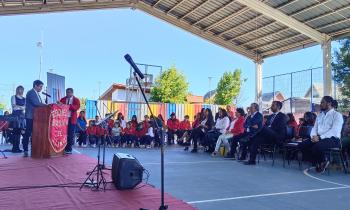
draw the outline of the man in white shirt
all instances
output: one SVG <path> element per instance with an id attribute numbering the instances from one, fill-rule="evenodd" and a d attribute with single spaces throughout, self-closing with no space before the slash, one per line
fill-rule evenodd
<path id="1" fill-rule="evenodd" d="M 321 173 L 325 171 L 325 170 L 329 164 L 329 161 L 325 159 L 324 152 L 331 148 L 339 148 L 341 144 L 340 143 L 341 132 L 343 123 L 343 118 L 341 114 L 335 110 L 333 106 L 334 102 L 333 98 L 330 96 L 324 96 L 321 101 L 320 108 L 321 108 L 321 112 L 317 117 L 314 127 L 313 127 L 310 135 L 311 139 L 305 141 L 299 144 L 300 149 L 305 153 L 306 152 L 311 151 L 311 156 L 312 162 L 316 164 L 316 171 Z"/>

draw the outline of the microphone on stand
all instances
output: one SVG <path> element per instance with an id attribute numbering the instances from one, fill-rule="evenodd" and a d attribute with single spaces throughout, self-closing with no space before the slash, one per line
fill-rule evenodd
<path id="1" fill-rule="evenodd" d="M 51 98 L 51 95 L 47 94 L 49 93 L 43 92 L 41 93 L 47 97 Z"/>
<path id="2" fill-rule="evenodd" d="M 143 73 L 142 73 L 134 62 L 130 55 L 128 54 L 127 53 L 124 57 L 129 64 L 131 65 L 134 70 L 138 75 L 141 79 L 144 79 L 144 77 Z"/>

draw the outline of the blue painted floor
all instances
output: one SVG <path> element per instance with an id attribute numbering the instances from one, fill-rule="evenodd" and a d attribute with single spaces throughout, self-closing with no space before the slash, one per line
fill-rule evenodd
<path id="1" fill-rule="evenodd" d="M 253 166 L 246 166 L 234 160 L 226 160 L 220 157 L 214 158 L 206 153 L 202 153 L 192 154 L 175 145 L 165 149 L 165 191 L 178 198 L 183 200 L 200 209 L 207 210 L 220 210 L 237 209 L 241 210 L 290 209 L 301 209 L 330 210 L 328 209 L 346 210 L 350 210 L 350 175 L 346 175 L 340 171 L 332 170 L 330 174 L 317 174 L 312 170 L 307 170 L 308 165 L 304 164 L 305 170 L 299 170 L 295 162 L 283 169 L 281 158 L 278 158 L 273 168 L 271 165 L 271 160 L 261 161 L 259 165 Z M 111 164 L 113 154 L 119 152 L 131 154 L 136 157 L 151 174 L 149 181 L 150 184 L 160 188 L 160 149 L 106 148 L 106 161 L 107 165 Z M 95 158 L 97 154 L 97 148 L 85 148 L 75 147 L 73 152 L 84 154 Z M 1 145 L 1 149 L 8 148 L 8 145 Z"/>

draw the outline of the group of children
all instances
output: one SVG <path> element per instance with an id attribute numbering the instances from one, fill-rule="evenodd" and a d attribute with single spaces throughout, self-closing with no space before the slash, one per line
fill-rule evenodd
<path id="1" fill-rule="evenodd" d="M 156 117 L 145 115 L 143 121 L 138 122 L 136 115 L 132 116 L 131 121 L 126 122 L 122 113 L 118 113 L 116 120 L 110 119 L 105 123 L 100 123 L 99 117 L 97 116 L 87 124 L 85 117 L 85 112 L 81 110 L 77 123 L 77 129 L 78 136 L 77 141 L 80 146 L 85 147 L 88 145 L 95 147 L 99 144 L 105 144 L 109 147 L 143 147 L 147 148 L 158 147 L 160 144 L 161 135 L 158 131 L 158 127 L 163 130 L 168 130 L 163 134 L 166 136 L 165 140 L 169 145 L 174 143 L 175 139 L 174 136 L 177 135 L 177 142 L 180 144 L 186 144 L 186 137 L 188 140 L 189 133 L 192 127 L 189 120 L 189 116 L 185 116 L 184 120 L 180 122 L 175 116 L 175 112 L 171 114 L 171 118 L 165 123 L 161 114 Z"/>

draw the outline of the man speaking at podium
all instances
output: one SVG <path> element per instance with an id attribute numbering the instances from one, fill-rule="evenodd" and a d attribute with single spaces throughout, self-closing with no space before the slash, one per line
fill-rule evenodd
<path id="1" fill-rule="evenodd" d="M 65 154 L 72 154 L 72 147 L 74 143 L 74 138 L 75 130 L 77 122 L 77 112 L 80 108 L 80 101 L 78 98 L 74 97 L 73 92 L 74 94 L 73 88 L 67 88 L 66 91 L 66 97 L 62 98 L 58 103 L 60 104 L 64 104 L 69 105 L 69 110 L 70 112 L 68 122 L 68 129 L 67 144 L 65 148 Z"/>
<path id="2" fill-rule="evenodd" d="M 33 83 L 33 89 L 29 90 L 26 95 L 25 115 L 26 121 L 26 128 L 24 136 L 22 141 L 24 153 L 24 157 L 28 157 L 28 150 L 29 138 L 32 136 L 33 124 L 34 109 L 38 107 L 45 106 L 47 105 L 43 103 L 43 102 L 39 94 L 42 90 L 43 86 L 43 82 L 39 80 L 35 80 Z"/>

